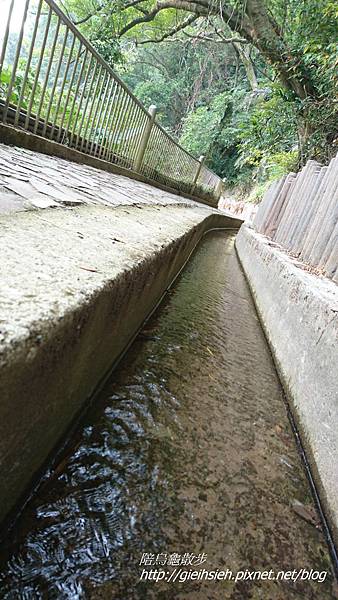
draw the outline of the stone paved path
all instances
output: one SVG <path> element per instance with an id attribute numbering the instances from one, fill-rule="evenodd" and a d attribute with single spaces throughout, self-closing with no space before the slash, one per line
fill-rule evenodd
<path id="1" fill-rule="evenodd" d="M 0 144 L 0 213 L 83 204 L 97 204 L 118 206 L 131 204 L 190 205 L 197 205 L 193 201 L 153 187 L 149 184 L 142 183 L 120 175 L 114 174 L 88 166 L 49 156 L 21 148 Z"/>

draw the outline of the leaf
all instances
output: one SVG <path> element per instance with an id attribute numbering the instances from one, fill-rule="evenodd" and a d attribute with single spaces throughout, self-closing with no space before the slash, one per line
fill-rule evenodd
<path id="1" fill-rule="evenodd" d="M 320 529 L 321 527 L 320 519 L 316 510 L 313 505 L 305 505 L 298 501 L 299 500 L 294 500 L 292 504 L 292 508 L 295 513 L 304 520 L 315 527 L 316 529 Z"/>

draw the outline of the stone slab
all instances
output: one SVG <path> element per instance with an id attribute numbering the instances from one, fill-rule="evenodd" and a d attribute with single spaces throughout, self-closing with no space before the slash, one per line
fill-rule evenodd
<path id="1" fill-rule="evenodd" d="M 140 173 L 84 153 L 64 145 L 14 127 L 0 123 L 0 143 L 0 148 L 10 157 L 12 147 L 19 154 L 33 157 L 31 164 L 35 172 L 39 172 L 39 163 L 46 161 L 49 157 L 54 164 L 58 162 L 69 163 L 75 172 L 82 168 L 82 172 L 88 168 L 112 176 L 112 180 L 119 180 L 123 187 L 128 187 L 137 182 L 146 186 L 148 191 L 157 189 L 181 198 L 191 199 L 216 208 L 219 200 L 218 196 L 204 190 L 200 185 L 196 185 L 193 195 L 178 189 L 174 181 L 172 187 L 165 185 L 158 180 L 151 180 Z M 24 168 L 23 177 L 28 173 Z M 34 166 L 34 156 L 36 161 Z M 88 173 L 86 178 L 88 182 Z"/>

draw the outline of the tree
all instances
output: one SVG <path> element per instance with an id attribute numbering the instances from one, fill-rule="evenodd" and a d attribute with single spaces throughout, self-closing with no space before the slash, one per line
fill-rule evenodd
<path id="1" fill-rule="evenodd" d="M 173 43 L 167 41 L 157 45 L 153 44 L 139 45 L 133 50 L 128 50 L 128 59 L 119 68 L 120 75 L 137 96 L 146 106 L 155 103 L 158 109 L 158 119 L 171 133 L 177 136 L 181 134 L 183 123 L 188 114 L 194 111 L 201 106 L 209 107 L 216 96 L 226 89 L 232 89 L 235 81 L 245 77 L 245 72 L 238 64 L 237 53 L 231 45 L 218 45 L 216 54 L 213 45 L 200 40 L 181 37 Z"/>
<path id="2" fill-rule="evenodd" d="M 193 18 L 204 17 L 208 19 L 212 17 L 218 17 L 224 25 L 225 30 L 229 28 L 241 37 L 240 41 L 249 42 L 259 50 L 269 64 L 274 67 L 284 87 L 292 92 L 302 100 L 309 96 L 316 96 L 316 90 L 311 79 L 311 76 L 299 53 L 292 52 L 285 39 L 281 28 L 276 19 L 264 0 L 247 0 L 234 3 L 228 1 L 219 3 L 212 0 L 157 0 L 150 9 L 142 7 L 142 14 L 129 20 L 119 31 L 120 36 L 124 35 L 135 27 L 143 23 L 147 23 L 154 20 L 161 11 L 172 9 L 192 13 L 176 26 L 166 33 L 166 37 L 174 34 L 190 25 Z M 130 4 L 126 4 L 123 10 L 130 8 Z M 233 40 L 238 41 L 234 35 Z M 230 36 L 229 41 L 233 41 Z"/>
<path id="3" fill-rule="evenodd" d="M 100 15 L 110 16 L 111 33 L 115 40 L 133 37 L 138 44 L 163 42 L 184 35 L 208 41 L 232 44 L 237 51 L 245 67 L 253 90 L 257 87 L 256 75 L 248 47 L 253 46 L 279 79 L 287 101 L 293 100 L 297 107 L 299 144 L 301 159 L 305 160 L 312 151 L 311 139 L 317 137 L 317 152 L 320 145 L 331 143 L 337 133 L 334 126 L 335 106 L 329 110 L 328 105 L 333 99 L 332 67 L 335 61 L 333 44 L 337 37 L 337 7 L 333 0 L 119 0 L 115 3 L 111 0 L 90 0 L 91 11 L 81 18 L 78 23 L 88 22 Z M 320 116 L 319 111 L 325 113 L 325 123 L 319 126 Z M 307 45 L 313 38 L 315 49 Z M 68 0 L 74 6 L 78 0 Z M 325 48 L 329 51 L 324 60 Z"/>
<path id="4" fill-rule="evenodd" d="M 207 154 L 210 166 L 234 184 L 252 185 L 252 180 L 262 185 L 267 178 L 280 176 L 286 170 L 294 169 L 305 161 L 309 156 L 325 163 L 337 150 L 337 101 L 335 72 L 337 65 L 337 4 L 331 0 L 115 0 L 65 0 L 69 14 L 95 46 L 118 71 L 145 105 L 155 102 L 159 108 L 158 118 L 170 132 L 180 136 L 180 142 L 194 154 Z"/>

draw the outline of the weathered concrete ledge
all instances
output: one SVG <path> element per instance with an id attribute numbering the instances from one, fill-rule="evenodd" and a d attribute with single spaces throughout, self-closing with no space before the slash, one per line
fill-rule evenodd
<path id="1" fill-rule="evenodd" d="M 337 384 L 338 360 L 338 286 L 332 282 L 306 272 L 300 263 L 279 250 L 277 245 L 243 224 L 236 238 L 236 248 L 250 286 L 292 409 L 326 515 L 328 519 L 336 545 L 338 545 L 338 390 Z"/>
<path id="2" fill-rule="evenodd" d="M 22 500 L 41 467 L 51 455 L 85 402 L 130 341 L 179 271 L 205 231 L 214 227 L 239 227 L 241 222 L 201 206 L 127 206 L 113 207 L 84 205 L 77 207 L 11 213 L 0 218 L 1 235 L 0 242 L 1 279 L 0 286 L 0 486 L 2 493 L 0 508 L 0 521 L 6 520 Z"/>
<path id="3" fill-rule="evenodd" d="M 135 171 L 92 156 L 51 140 L 45 139 L 38 135 L 0 123 L 0 139 L 1 143 L 27 149 L 42 154 L 67 160 L 77 164 L 89 166 L 115 175 L 120 175 L 133 180 L 145 183 L 175 195 L 201 202 L 210 206 L 216 208 L 218 204 L 218 197 L 213 197 L 207 193 L 197 184 L 195 188 L 194 194 L 187 193 L 182 190 L 176 189 L 175 182 L 172 182 L 173 187 L 164 184 L 157 180 L 150 179 Z"/>

